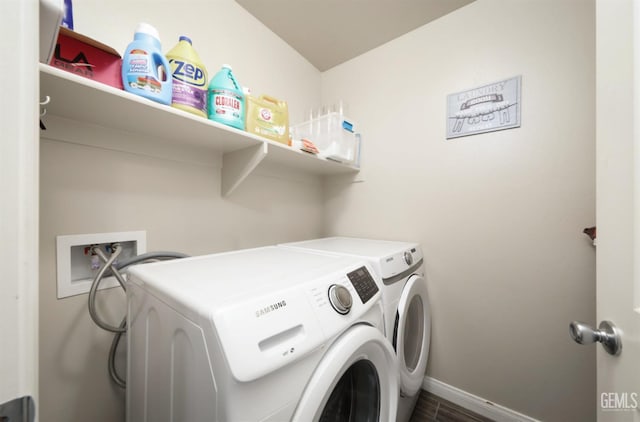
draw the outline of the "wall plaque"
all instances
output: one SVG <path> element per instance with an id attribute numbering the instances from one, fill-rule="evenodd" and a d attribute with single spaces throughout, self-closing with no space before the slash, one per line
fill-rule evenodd
<path id="1" fill-rule="evenodd" d="M 515 77 L 472 89 L 449 95 L 447 99 L 447 139 L 512 128 L 520 126 L 521 105 L 520 101 L 521 93 L 521 76 Z"/>

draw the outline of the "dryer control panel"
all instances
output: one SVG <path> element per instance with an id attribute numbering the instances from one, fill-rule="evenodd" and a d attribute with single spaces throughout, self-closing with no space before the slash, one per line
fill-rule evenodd
<path id="1" fill-rule="evenodd" d="M 379 290 L 379 289 L 371 275 L 365 266 L 363 266 L 347 274 L 348 277 L 355 289 L 363 304 L 370 300 Z"/>

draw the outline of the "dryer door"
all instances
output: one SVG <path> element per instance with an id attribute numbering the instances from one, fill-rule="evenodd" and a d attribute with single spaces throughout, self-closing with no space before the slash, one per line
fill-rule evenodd
<path id="1" fill-rule="evenodd" d="M 412 396 L 418 392 L 421 387 L 424 377 L 428 358 L 430 339 L 430 309 L 425 278 L 415 274 L 410 277 L 405 286 L 399 301 L 393 340 L 393 345 L 396 350 L 400 374 L 400 391 L 405 396 Z"/>
<path id="2" fill-rule="evenodd" d="M 306 387 L 292 419 L 295 422 L 313 422 L 357 421 L 386 422 L 395 420 L 399 394 L 399 383 L 394 352 L 380 331 L 368 325 L 360 324 L 350 328 L 335 341 L 323 357 Z"/>

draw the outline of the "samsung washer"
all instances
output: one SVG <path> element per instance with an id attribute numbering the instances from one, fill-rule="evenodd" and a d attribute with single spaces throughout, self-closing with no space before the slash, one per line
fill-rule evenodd
<path id="1" fill-rule="evenodd" d="M 366 239 L 345 237 L 330 237 L 280 245 L 282 247 L 355 257 L 363 259 L 371 265 L 382 281 L 382 299 L 385 317 L 385 336 L 395 349 L 397 356 L 398 370 L 400 377 L 400 397 L 397 422 L 405 422 L 409 420 L 415 406 L 424 378 L 429 353 L 430 335 L 430 308 L 425 277 L 422 248 L 416 243 Z"/>
<path id="2" fill-rule="evenodd" d="M 269 247 L 135 266 L 128 271 L 128 368 L 126 416 L 128 422 L 271 421 L 393 421 L 397 411 L 399 376 L 395 369 L 395 353 L 382 333 L 383 321 L 380 282 L 377 273 L 364 260 L 274 247 Z"/>

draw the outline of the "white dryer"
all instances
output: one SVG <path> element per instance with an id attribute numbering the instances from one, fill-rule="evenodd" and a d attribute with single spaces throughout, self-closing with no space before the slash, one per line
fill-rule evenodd
<path id="1" fill-rule="evenodd" d="M 313 421 L 360 420 L 385 422 L 393 420 L 397 410 L 399 382 L 393 350 L 382 333 L 383 317 L 378 276 L 368 263 L 358 258 L 335 256 L 275 247 L 269 247 L 135 266 L 128 271 L 128 374 L 126 417 L 128 422 L 273 421 Z"/>
<path id="2" fill-rule="evenodd" d="M 382 299 L 385 317 L 385 336 L 392 343 L 397 355 L 398 369 L 400 376 L 400 397 L 397 422 L 407 422 L 410 418 L 416 403 L 424 378 L 429 353 L 431 317 L 426 282 L 424 276 L 424 269 L 422 248 L 416 243 L 365 239 L 345 237 L 331 237 L 279 245 L 283 247 L 349 256 L 363 259 L 370 264 L 382 280 Z"/>

